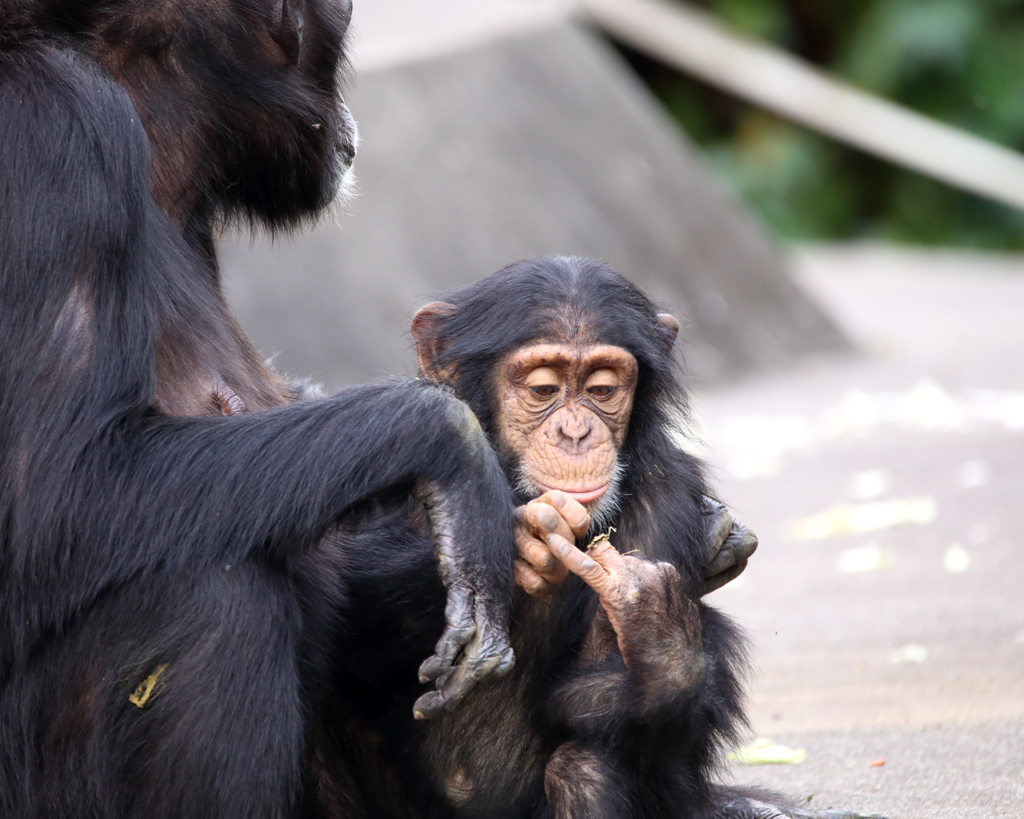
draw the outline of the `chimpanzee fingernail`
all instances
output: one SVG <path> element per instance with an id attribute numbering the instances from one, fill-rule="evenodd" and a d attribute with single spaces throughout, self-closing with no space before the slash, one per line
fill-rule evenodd
<path id="1" fill-rule="evenodd" d="M 587 571 L 591 571 L 598 568 L 598 563 L 591 558 L 587 557 L 581 561 L 581 568 Z"/>
<path id="2" fill-rule="evenodd" d="M 420 711 L 414 711 L 414 718 L 417 720 L 425 720 L 426 718 L 424 714 Z"/>
<path id="3" fill-rule="evenodd" d="M 568 553 L 571 546 L 564 538 L 554 534 L 550 534 L 546 536 L 545 541 L 549 547 L 553 551 L 557 554 L 564 555 Z"/>

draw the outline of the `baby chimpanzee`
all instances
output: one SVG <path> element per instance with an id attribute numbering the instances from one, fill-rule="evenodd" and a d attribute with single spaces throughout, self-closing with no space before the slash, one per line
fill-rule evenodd
<path id="1" fill-rule="evenodd" d="M 742 639 L 728 619 L 700 600 L 703 594 L 741 571 L 757 540 L 709 498 L 701 463 L 678 445 L 687 404 L 671 352 L 680 326 L 628 281 L 599 263 L 579 259 L 543 258 L 520 262 L 421 309 L 411 323 L 423 379 L 449 387 L 472 407 L 513 486 L 518 508 L 516 581 L 521 590 L 510 629 L 517 663 L 509 675 L 477 691 L 435 721 L 410 721 L 409 710 L 419 693 L 412 677 L 444 622 L 444 594 L 433 568 L 429 525 L 419 506 L 403 497 L 374 501 L 348 517 L 340 537 L 353 561 L 343 572 L 358 621 L 340 635 L 338 671 L 319 731 L 317 760 L 321 815 L 333 817 L 608 817 L 753 819 L 824 816 L 795 810 L 770 797 L 718 787 L 709 781 L 721 749 L 745 723 L 741 706 Z"/>

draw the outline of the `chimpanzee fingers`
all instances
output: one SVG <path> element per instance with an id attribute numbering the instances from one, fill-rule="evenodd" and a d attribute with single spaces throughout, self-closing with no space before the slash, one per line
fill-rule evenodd
<path id="1" fill-rule="evenodd" d="M 444 699 L 440 692 L 436 691 L 432 691 L 420 696 L 415 702 L 413 707 L 414 719 L 421 720 L 433 719 L 444 713 Z"/>
<path id="2" fill-rule="evenodd" d="M 516 532 L 516 544 L 519 558 L 549 582 L 556 584 L 562 582 L 567 574 L 567 570 L 558 558 L 554 556 L 544 542 L 518 528 Z"/>
<path id="3" fill-rule="evenodd" d="M 491 674 L 495 679 L 499 679 L 505 676 L 511 672 L 515 666 L 516 658 L 515 652 L 511 645 L 506 645 L 498 654 L 499 659 Z"/>
<path id="4" fill-rule="evenodd" d="M 502 677 L 514 667 L 514 655 L 510 646 L 483 636 L 485 629 L 477 628 L 473 638 L 466 647 L 460 663 L 452 667 L 437 679 L 438 690 L 420 696 L 414 705 L 414 718 L 419 719 L 432 719 L 454 709 L 480 681 L 489 676 Z"/>
<path id="5" fill-rule="evenodd" d="M 614 546 L 609 540 L 600 540 L 588 549 L 587 554 L 604 568 L 608 571 L 615 571 L 620 570 L 626 559 Z"/>
<path id="6" fill-rule="evenodd" d="M 416 700 L 413 709 L 415 719 L 420 720 L 434 719 L 453 709 L 468 693 L 475 683 L 465 686 L 466 676 L 460 673 L 464 668 L 453 668 L 451 673 L 445 675 L 446 690 L 436 690 L 423 695 Z"/>
<path id="7" fill-rule="evenodd" d="M 507 629 L 489 610 L 488 601 L 466 586 L 458 585 L 449 587 L 446 611 L 446 627 L 435 648 L 435 653 L 421 665 L 419 672 L 421 682 L 435 682 L 436 690 L 420 697 L 414 705 L 414 716 L 418 719 L 430 719 L 454 708 L 474 686 L 488 676 L 500 677 L 508 673 L 514 665 L 514 652 L 508 640 Z"/>
<path id="8" fill-rule="evenodd" d="M 610 577 L 606 569 L 589 554 L 575 547 L 572 543 L 556 534 L 547 536 L 546 542 L 552 551 L 570 571 L 577 575 L 595 590 L 599 595 L 607 591 Z"/>
<path id="9" fill-rule="evenodd" d="M 527 563 L 517 558 L 513 566 L 513 578 L 516 585 L 531 596 L 540 597 L 549 595 L 555 591 L 556 585 L 549 582 Z"/>
<path id="10" fill-rule="evenodd" d="M 472 642 L 467 648 L 467 658 L 465 662 L 455 667 L 454 672 L 450 678 L 444 680 L 440 689 L 445 699 L 445 709 L 451 711 L 477 683 L 489 676 L 498 679 L 510 673 L 515 663 L 514 651 L 502 633 L 495 633 L 495 639 L 487 639 L 488 630 L 479 624 L 476 633 L 483 636 L 481 640 Z"/>
<path id="11" fill-rule="evenodd" d="M 447 626 L 435 649 L 435 654 L 422 663 L 419 670 L 419 679 L 421 683 L 433 682 L 450 669 L 459 653 L 472 638 L 475 632 L 475 626 L 471 625 L 467 627 L 459 627 Z"/>
<path id="12" fill-rule="evenodd" d="M 714 561 L 717 556 L 723 548 L 733 528 L 733 518 L 727 507 L 719 501 L 704 495 L 701 511 L 705 520 L 705 530 L 707 534 L 707 558 L 709 562 Z"/>
<path id="13" fill-rule="evenodd" d="M 564 492 L 553 490 L 545 493 L 532 502 L 537 503 L 545 503 L 555 508 L 576 537 L 583 537 L 589 529 L 591 520 L 589 514 L 583 504 Z M 564 537 L 571 539 L 565 532 L 558 532 Z"/>
<path id="14" fill-rule="evenodd" d="M 472 591 L 465 587 L 458 586 L 449 588 L 446 609 L 446 626 L 435 647 L 435 654 L 423 662 L 419 670 L 419 678 L 422 683 L 433 682 L 450 669 L 459 653 L 475 636 L 474 608 Z"/>
<path id="15" fill-rule="evenodd" d="M 517 511 L 518 524 L 517 533 L 525 530 L 527 534 L 542 539 L 549 534 L 556 533 L 569 540 L 573 540 L 575 536 L 569 524 L 554 506 L 538 499 L 520 507 Z"/>

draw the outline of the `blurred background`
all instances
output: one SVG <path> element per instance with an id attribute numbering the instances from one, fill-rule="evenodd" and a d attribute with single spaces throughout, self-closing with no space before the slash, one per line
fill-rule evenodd
<path id="1" fill-rule="evenodd" d="M 1024 248 L 1024 214 L 841 145 L 678 72 L 636 50 L 623 49 L 628 59 L 683 127 L 705 151 L 724 182 L 754 208 L 779 237 L 797 240 L 882 240 L 913 244 L 1013 250 Z M 1011 0 L 697 0 L 692 4 L 710 11 L 735 31 L 777 45 L 857 87 L 1013 149 L 1024 149 L 1024 1 Z"/>
<path id="2" fill-rule="evenodd" d="M 684 319 L 682 358 L 696 398 L 686 444 L 708 460 L 721 496 L 762 539 L 746 574 L 711 597 L 752 635 L 751 748 L 721 772 L 730 781 L 774 787 L 814 807 L 835 806 L 908 819 L 1024 818 L 1024 254 L 1024 13 L 1022 0 L 356 0 L 347 98 L 361 128 L 358 195 L 321 224 L 296 237 L 234 237 L 223 244 L 228 299 L 258 346 L 284 370 L 337 387 L 414 370 L 407 322 L 419 304 L 523 257 L 551 253 L 601 257 Z"/>

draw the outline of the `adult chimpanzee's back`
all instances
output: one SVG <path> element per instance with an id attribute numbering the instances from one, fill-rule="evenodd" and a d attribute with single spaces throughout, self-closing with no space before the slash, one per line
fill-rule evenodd
<path id="1" fill-rule="evenodd" d="M 316 555 L 354 506 L 378 496 L 415 497 L 426 511 L 448 598 L 442 638 L 424 672 L 440 688 L 417 706 L 428 717 L 454 706 L 482 676 L 507 672 L 513 659 L 506 635 L 513 520 L 507 484 L 470 411 L 447 392 L 413 381 L 386 383 L 307 401 L 262 365 L 223 305 L 213 239 L 218 224 L 242 220 L 282 229 L 314 216 L 328 203 L 354 156 L 353 127 L 335 87 L 350 10 L 341 0 L 0 0 L 0 737 L 0 817 L 287 817 L 301 809 L 309 713 L 322 676 L 317 649 L 345 606 L 344 577 L 318 577 Z"/>

